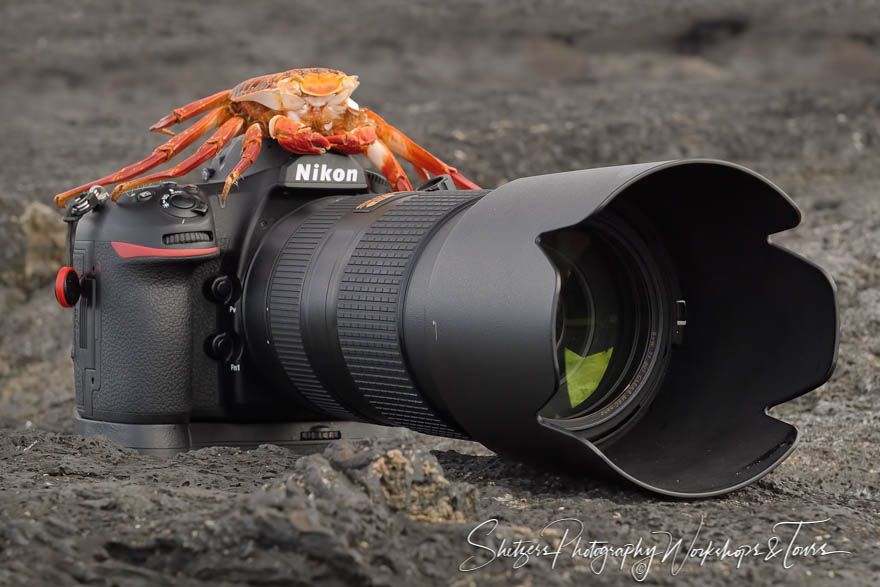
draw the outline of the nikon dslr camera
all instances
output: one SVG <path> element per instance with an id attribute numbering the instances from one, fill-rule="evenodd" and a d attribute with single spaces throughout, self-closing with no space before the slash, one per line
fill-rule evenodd
<path id="1" fill-rule="evenodd" d="M 833 283 L 818 267 L 770 243 L 767 235 L 797 226 L 801 213 L 777 187 L 743 167 L 711 160 L 672 161 L 519 178 L 494 190 L 459 190 L 443 175 L 410 192 L 389 192 L 386 180 L 344 155 L 294 156 L 267 140 L 260 156 L 222 206 L 218 196 L 240 145 L 234 142 L 207 166 L 201 185 L 163 183 L 134 190 L 82 217 L 71 246 L 82 295 L 74 307 L 73 332 L 77 432 L 103 435 L 146 453 L 163 454 L 214 444 L 249 446 L 267 442 L 308 450 L 331 440 L 379 434 L 383 426 L 402 426 L 428 434 L 477 440 L 503 455 L 556 464 L 578 474 L 619 475 L 643 487 L 669 495 L 703 496 L 722 493 L 755 481 L 787 457 L 796 445 L 797 429 L 766 414 L 768 408 L 819 387 L 831 374 L 837 349 L 837 310 Z"/>

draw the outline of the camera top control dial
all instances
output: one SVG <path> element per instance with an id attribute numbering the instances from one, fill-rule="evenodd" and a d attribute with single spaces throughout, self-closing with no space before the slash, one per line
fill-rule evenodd
<path id="1" fill-rule="evenodd" d="M 192 184 L 180 187 L 174 182 L 165 182 L 161 185 L 160 196 L 160 204 L 163 211 L 172 216 L 183 218 L 190 218 L 206 214 L 208 207 L 206 203 L 199 197 L 199 188 Z"/>

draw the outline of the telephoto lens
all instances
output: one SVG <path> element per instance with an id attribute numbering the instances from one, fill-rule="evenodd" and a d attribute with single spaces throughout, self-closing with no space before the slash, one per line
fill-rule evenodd
<path id="1" fill-rule="evenodd" d="M 647 489 L 673 496 L 707 496 L 727 492 L 759 479 L 791 454 L 798 436 L 796 428 L 768 415 L 767 410 L 823 384 L 834 367 L 838 339 L 837 308 L 833 283 L 819 267 L 771 243 L 768 235 L 797 226 L 801 215 L 790 199 L 773 184 L 745 168 L 719 161 L 689 160 L 568 172 L 518 179 L 493 190 L 441 190 L 317 198 L 294 211 L 268 229 L 251 260 L 242 287 L 245 352 L 276 387 L 285 389 L 308 410 L 335 419 L 403 426 L 429 434 L 477 440 L 502 455 L 555 464 L 583 476 L 621 476 Z"/>

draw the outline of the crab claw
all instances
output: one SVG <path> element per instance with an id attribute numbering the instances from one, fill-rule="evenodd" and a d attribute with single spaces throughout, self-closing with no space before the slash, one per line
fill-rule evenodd
<path id="1" fill-rule="evenodd" d="M 340 135 L 332 135 L 327 138 L 332 145 L 331 148 L 335 151 L 347 154 L 358 154 L 365 153 L 368 147 L 378 139 L 374 128 L 370 126 L 366 126 L 357 128 L 351 131 L 347 131 Z"/>
<path id="2" fill-rule="evenodd" d="M 331 145 L 330 141 L 324 136 L 313 131 L 309 126 L 282 115 L 276 115 L 269 122 L 268 128 L 270 136 L 275 139 L 285 149 L 296 154 L 323 154 Z"/>

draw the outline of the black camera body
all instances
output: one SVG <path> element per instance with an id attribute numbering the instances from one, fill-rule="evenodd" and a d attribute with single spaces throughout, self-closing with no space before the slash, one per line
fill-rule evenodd
<path id="1" fill-rule="evenodd" d="M 244 326 L 246 275 L 266 234 L 285 216 L 295 225 L 314 201 L 350 207 L 389 190 L 384 177 L 361 167 L 353 157 L 335 154 L 293 157 L 272 141 L 265 142 L 260 160 L 248 172 L 222 207 L 218 195 L 235 156 L 226 164 L 225 154 L 237 152 L 235 143 L 203 171 L 204 183 L 183 185 L 170 181 L 137 189 L 120 197 L 117 203 L 101 206 L 78 222 L 73 258 L 75 268 L 82 277 L 82 298 L 74 309 L 73 351 L 77 414 L 74 427 L 83 434 L 104 434 L 123 444 L 150 453 L 171 453 L 199 446 L 218 444 L 252 445 L 269 442 L 311 450 L 337 438 L 384 434 L 386 427 L 334 420 L 309 408 L 286 377 L 249 348 Z"/>
<path id="2" fill-rule="evenodd" d="M 501 454 L 591 475 L 626 479 L 655 492 L 679 496 L 717 495 L 751 483 L 777 466 L 795 449 L 798 429 L 769 415 L 769 408 L 815 389 L 832 375 L 839 340 L 834 283 L 819 267 L 771 242 L 770 235 L 797 226 L 801 212 L 779 188 L 749 169 L 721 161 L 695 159 L 573 171 L 517 179 L 492 190 L 457 190 L 447 176 L 435 177 L 413 192 L 390 192 L 386 180 L 342 154 L 295 157 L 269 140 L 223 206 L 218 196 L 241 144 L 236 140 L 208 164 L 202 185 L 163 184 L 134 190 L 81 216 L 72 250 L 81 296 L 74 306 L 74 351 L 78 433 L 103 435 L 144 452 L 167 454 L 202 446 L 272 443 L 308 451 L 335 439 L 382 435 L 397 425 L 433 435 L 476 440 Z"/>

